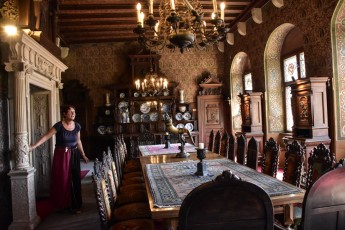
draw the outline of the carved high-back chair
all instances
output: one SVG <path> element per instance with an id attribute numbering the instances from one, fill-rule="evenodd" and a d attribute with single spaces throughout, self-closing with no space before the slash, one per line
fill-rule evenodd
<path id="1" fill-rule="evenodd" d="M 309 189 L 304 197 L 302 213 L 302 225 L 300 229 L 309 230 L 325 230 L 323 229 L 341 230 L 345 229 L 345 197 L 343 192 L 345 191 L 345 167 L 341 167 L 330 171 L 321 176 Z"/>
<path id="2" fill-rule="evenodd" d="M 229 142 L 228 155 L 228 159 L 233 160 L 231 161 L 235 161 L 235 138 L 233 134 L 231 133 L 229 136 Z"/>
<path id="3" fill-rule="evenodd" d="M 246 139 L 244 135 L 242 134 L 237 137 L 237 144 L 236 159 L 237 163 L 244 165 L 246 164 Z"/>
<path id="4" fill-rule="evenodd" d="M 92 176 L 98 212 L 100 217 L 101 229 L 106 230 L 134 229 L 147 229 L 151 230 L 155 229 L 154 224 L 151 218 L 150 214 L 150 210 L 148 204 L 144 203 L 134 203 L 126 205 L 119 207 L 112 207 L 112 198 L 108 184 L 107 180 L 105 179 L 104 174 L 98 174 L 92 173 Z"/>
<path id="5" fill-rule="evenodd" d="M 314 182 L 325 173 L 333 169 L 333 168 L 335 164 L 335 157 L 325 145 L 321 143 L 311 151 L 310 156 L 308 159 L 308 167 L 307 174 L 306 189 L 308 190 Z"/>
<path id="6" fill-rule="evenodd" d="M 220 153 L 221 138 L 221 134 L 219 130 L 218 130 L 215 136 L 214 142 L 213 151 L 214 152 L 218 154 Z"/>
<path id="7" fill-rule="evenodd" d="M 219 154 L 222 156 L 227 158 L 228 156 L 229 140 L 229 136 L 227 132 L 228 131 L 224 131 L 223 135 L 221 139 L 220 149 Z"/>
<path id="8" fill-rule="evenodd" d="M 212 129 L 209 136 L 208 150 L 212 152 L 213 152 L 214 140 L 214 132 Z"/>
<path id="9" fill-rule="evenodd" d="M 304 149 L 295 139 L 294 141 L 286 146 L 285 160 L 283 177 L 283 181 L 299 187 L 301 182 L 301 178 L 303 171 L 303 163 L 305 158 L 304 154 L 305 150 Z"/>
<path id="10" fill-rule="evenodd" d="M 253 137 L 249 140 L 248 145 L 247 158 L 247 162 L 246 165 L 251 168 L 255 170 L 257 170 L 258 164 L 258 143 L 254 137 Z"/>
<path id="11" fill-rule="evenodd" d="M 271 137 L 268 141 L 265 142 L 263 155 L 261 163 L 261 172 L 267 175 L 269 175 L 273 177 L 276 177 L 278 168 L 279 152 L 279 146 L 275 140 Z"/>
<path id="12" fill-rule="evenodd" d="M 250 230 L 252 229 L 273 230 L 273 208 L 271 200 L 268 194 L 261 187 L 249 182 L 243 181 L 229 170 L 226 170 L 213 181 L 202 184 L 191 191 L 182 202 L 179 213 L 179 230 L 188 230 L 192 229 L 205 230 L 232 229 Z"/>

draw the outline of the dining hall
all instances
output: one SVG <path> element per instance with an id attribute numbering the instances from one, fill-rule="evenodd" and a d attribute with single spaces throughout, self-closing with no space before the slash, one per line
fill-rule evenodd
<path id="1" fill-rule="evenodd" d="M 345 93 L 345 0 L 86 0 L 1 0 L 0 73 L 0 229 L 86 229 L 156 229 L 314 229 L 345 229 Z"/>

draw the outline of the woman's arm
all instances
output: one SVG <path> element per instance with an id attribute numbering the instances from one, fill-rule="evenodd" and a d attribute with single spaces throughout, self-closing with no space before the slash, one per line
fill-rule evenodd
<path id="1" fill-rule="evenodd" d="M 86 156 L 84 152 L 80 136 L 80 132 L 78 132 L 78 136 L 77 147 L 82 157 L 87 164 L 89 161 L 89 160 Z"/>
<path id="2" fill-rule="evenodd" d="M 34 144 L 29 146 L 29 151 L 32 151 L 33 150 L 42 144 L 46 141 L 48 140 L 57 132 L 55 128 L 53 127 L 43 136 Z"/>

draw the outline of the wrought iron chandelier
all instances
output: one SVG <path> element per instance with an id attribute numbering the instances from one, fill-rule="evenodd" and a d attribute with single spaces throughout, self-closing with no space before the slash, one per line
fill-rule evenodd
<path id="1" fill-rule="evenodd" d="M 161 0 L 159 7 L 159 20 L 156 20 L 153 15 L 153 0 L 149 0 L 149 13 L 146 19 L 141 9 L 141 4 L 137 3 L 137 27 L 133 30 L 138 36 L 138 42 L 147 49 L 154 50 L 159 50 L 165 47 L 169 48 L 171 50 L 179 49 L 182 54 L 184 50 L 196 47 L 203 50 L 206 46 L 208 46 L 224 40 L 229 29 L 224 22 L 224 14 L 225 4 L 222 2 L 220 6 L 221 10 L 220 14 L 218 13 L 216 0 L 213 0 L 213 11 L 212 15 L 211 26 L 207 26 L 205 21 L 201 3 L 197 0 Z"/>

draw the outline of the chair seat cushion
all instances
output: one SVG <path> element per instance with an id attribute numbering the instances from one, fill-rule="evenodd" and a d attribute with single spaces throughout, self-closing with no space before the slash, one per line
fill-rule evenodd
<path id="1" fill-rule="evenodd" d="M 122 180 L 122 182 L 121 186 L 124 186 L 134 184 L 145 183 L 144 178 L 142 177 L 130 177 L 132 178 L 127 178 Z"/>
<path id="2" fill-rule="evenodd" d="M 122 221 L 117 223 L 116 223 L 109 228 L 111 230 L 150 230 L 154 230 L 155 228 L 153 220 L 149 219 L 133 219 L 131 220 Z"/>
<path id="3" fill-rule="evenodd" d="M 140 183 L 136 184 L 131 184 L 125 185 L 120 187 L 120 194 L 121 192 L 126 193 L 127 191 L 136 190 L 144 190 L 144 191 L 146 190 L 146 186 L 145 183 Z"/>
<path id="4" fill-rule="evenodd" d="M 151 216 L 151 213 L 148 202 L 141 202 L 139 203 L 132 203 L 115 208 L 114 213 L 114 219 L 116 222 L 121 221 L 132 219 L 149 218 L 150 220 Z"/>
<path id="5" fill-rule="evenodd" d="M 146 191 L 147 190 L 128 190 L 130 191 L 122 192 L 120 193 L 117 199 L 117 202 L 116 202 L 118 206 L 122 206 L 126 204 L 140 202 L 146 202 L 148 201 L 148 197 Z"/>
<path id="6" fill-rule="evenodd" d="M 125 173 L 123 177 L 125 179 L 135 177 L 143 177 L 143 175 L 141 171 L 139 172 L 140 171 L 136 172 L 133 172 Z"/>

